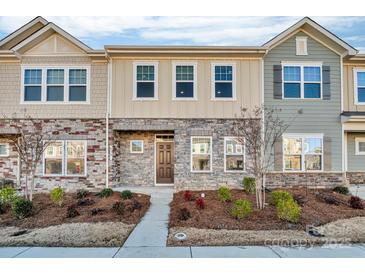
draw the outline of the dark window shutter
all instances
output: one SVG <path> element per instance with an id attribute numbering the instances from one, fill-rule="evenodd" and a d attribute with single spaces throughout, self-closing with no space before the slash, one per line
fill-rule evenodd
<path id="1" fill-rule="evenodd" d="M 325 136 L 323 140 L 323 146 L 324 144 L 323 153 L 323 157 L 322 161 L 324 162 L 324 171 L 331 171 L 332 163 L 332 156 L 331 158 L 332 150 L 332 142 L 331 137 Z"/>
<path id="2" fill-rule="evenodd" d="M 275 143 L 274 146 L 274 167 L 275 171 L 283 171 L 283 151 L 282 144 L 283 146 L 282 139 L 283 138 L 278 138 Z"/>
<path id="3" fill-rule="evenodd" d="M 274 65 L 273 68 L 273 77 L 274 95 L 274 99 L 282 99 L 282 66 L 280 65 Z"/>
<path id="4" fill-rule="evenodd" d="M 330 74 L 330 66 L 322 66 L 322 79 L 323 95 L 323 99 L 326 100 L 330 100 L 331 98 L 331 91 Z"/>

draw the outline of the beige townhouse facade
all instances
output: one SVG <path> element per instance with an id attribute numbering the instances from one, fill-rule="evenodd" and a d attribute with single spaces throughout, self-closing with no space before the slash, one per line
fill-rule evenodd
<path id="1" fill-rule="evenodd" d="M 0 121 L 0 178 L 12 179 L 22 185 L 22 163 L 7 138 L 17 133 L 16 126 L 31 128 L 28 117 L 34 118 L 47 130 L 52 129 L 52 142 L 46 150 L 36 176 L 36 190 L 45 191 L 59 185 L 67 189 L 111 187 L 123 184 L 149 186 L 173 186 L 177 189 L 202 189 L 215 188 L 220 185 L 238 186 L 248 174 L 245 168 L 250 158 L 234 132 L 234 124 L 240 117 L 242 108 L 249 109 L 262 105 L 281 108 L 281 118 L 292 123 L 281 141 L 274 146 L 275 161 L 268 179 L 268 186 L 283 186 L 306 185 L 317 187 L 328 187 L 349 182 L 363 183 L 365 175 L 365 126 L 362 120 L 365 116 L 365 76 L 365 58 L 352 47 L 310 19 L 306 17 L 264 45 L 254 47 L 132 46 L 106 45 L 103 50 L 93 50 L 59 27 L 38 17 L 0 41 L 0 106 L 2 117 Z"/>

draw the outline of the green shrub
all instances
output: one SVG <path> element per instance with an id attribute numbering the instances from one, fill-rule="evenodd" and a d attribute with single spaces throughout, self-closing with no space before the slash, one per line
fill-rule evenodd
<path id="1" fill-rule="evenodd" d="M 279 219 L 287 221 L 293 223 L 298 223 L 299 220 L 301 215 L 301 209 L 299 205 L 293 200 L 291 199 L 282 199 L 284 200 L 279 200 L 279 201 L 276 206 L 277 211 L 277 215 Z"/>
<path id="2" fill-rule="evenodd" d="M 11 187 L 11 188 L 15 188 L 16 185 L 14 181 L 15 180 L 2 178 L 1 180 L 0 178 L 0 188 Z"/>
<path id="3" fill-rule="evenodd" d="M 277 190 L 279 191 L 273 191 L 271 194 L 271 198 L 274 205 L 277 206 L 277 204 L 281 201 L 292 200 L 294 201 L 293 195 L 286 191 Z"/>
<path id="4" fill-rule="evenodd" d="M 0 201 L 5 205 L 11 205 L 15 200 L 17 198 L 15 189 L 11 187 L 6 187 L 1 189 L 0 190 Z"/>
<path id="5" fill-rule="evenodd" d="M 232 217 L 239 219 L 242 219 L 246 217 L 252 213 L 252 203 L 248 200 L 241 199 L 235 201 L 233 206 L 231 210 L 231 213 Z"/>
<path id="6" fill-rule="evenodd" d="M 250 194 L 254 194 L 256 190 L 256 182 L 255 178 L 251 177 L 245 177 L 243 180 L 243 186 L 246 193 Z"/>
<path id="7" fill-rule="evenodd" d="M 350 193 L 349 189 L 347 188 L 349 187 L 343 186 L 338 186 L 334 188 L 333 187 L 333 191 L 344 195 L 349 195 Z"/>
<path id="8" fill-rule="evenodd" d="M 104 189 L 100 191 L 97 195 L 102 198 L 106 198 L 111 196 L 114 193 L 112 189 L 110 188 L 104 188 Z"/>
<path id="9" fill-rule="evenodd" d="M 14 214 L 16 218 L 21 219 L 26 218 L 32 215 L 33 206 L 31 201 L 28 200 L 23 198 L 18 198 L 13 202 L 12 207 L 13 214 Z"/>
<path id="10" fill-rule="evenodd" d="M 131 191 L 129 190 L 125 190 L 121 192 L 121 198 L 124 200 L 131 199 L 133 195 Z"/>
<path id="11" fill-rule="evenodd" d="M 230 201 L 231 201 L 232 196 L 231 193 L 230 189 L 227 187 L 223 186 L 218 189 L 218 196 L 219 200 L 223 202 Z"/>
<path id="12" fill-rule="evenodd" d="M 64 194 L 64 190 L 60 187 L 56 187 L 58 188 L 54 188 L 50 193 L 50 195 L 52 202 L 60 206 L 62 206 L 63 202 Z"/>
<path id="13" fill-rule="evenodd" d="M 76 195 L 77 199 L 82 199 L 86 197 L 88 195 L 89 191 L 84 189 L 78 189 Z"/>

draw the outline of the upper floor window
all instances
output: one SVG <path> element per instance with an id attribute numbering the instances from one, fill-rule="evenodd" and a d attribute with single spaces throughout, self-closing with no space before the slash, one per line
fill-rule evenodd
<path id="1" fill-rule="evenodd" d="M 323 135 L 284 135 L 283 140 L 284 171 L 321 171 L 323 164 Z"/>
<path id="2" fill-rule="evenodd" d="M 287 64 L 283 66 L 283 90 L 284 88 L 283 97 L 286 99 L 320 99 L 322 95 L 321 89 L 322 83 L 321 69 L 321 65 L 311 64 L 305 65 Z"/>
<path id="3" fill-rule="evenodd" d="M 365 155 L 365 138 L 363 138 L 357 137 L 359 138 L 355 138 L 355 149 L 356 155 Z"/>
<path id="4" fill-rule="evenodd" d="M 158 75 L 158 64 L 155 62 L 135 62 L 134 65 L 134 99 L 143 100 L 153 100 L 158 98 L 157 90 L 158 86 L 157 83 L 158 83 L 157 79 Z"/>
<path id="5" fill-rule="evenodd" d="M 231 99 L 229 100 L 235 99 L 235 64 L 212 64 L 212 98 L 215 99 Z"/>
<path id="6" fill-rule="evenodd" d="M 308 55 L 307 48 L 307 37 L 296 37 L 296 55 Z"/>
<path id="7" fill-rule="evenodd" d="M 89 69 L 84 67 L 80 68 L 57 67 L 52 68 L 43 67 L 45 68 L 23 68 L 22 72 L 23 76 L 22 85 L 22 103 L 86 103 L 89 99 L 89 86 L 88 82 L 89 76 Z"/>
<path id="8" fill-rule="evenodd" d="M 365 69 L 354 69 L 354 77 L 355 97 L 354 95 L 355 100 L 355 104 L 365 104 Z"/>
<path id="9" fill-rule="evenodd" d="M 188 63 L 173 63 L 173 93 L 172 98 L 176 100 L 186 100 L 197 99 L 196 82 L 197 75 L 196 71 L 197 67 L 197 63 L 190 62 Z"/>

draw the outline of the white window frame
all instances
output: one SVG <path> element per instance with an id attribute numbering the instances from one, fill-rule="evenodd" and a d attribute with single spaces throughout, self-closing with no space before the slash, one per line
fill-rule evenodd
<path id="1" fill-rule="evenodd" d="M 6 148 L 6 154 L 0 154 L 0 157 L 8 157 L 10 154 L 10 148 L 9 143 L 0 143 L 0 145 L 5 146 Z"/>
<path id="2" fill-rule="evenodd" d="M 212 171 L 212 164 L 213 160 L 212 153 L 212 136 L 191 136 L 190 143 L 190 169 L 191 173 L 211 173 Z M 193 155 L 209 155 L 210 157 L 210 169 L 208 170 L 203 170 L 201 171 L 193 170 Z M 200 138 L 198 139 L 205 138 L 210 139 L 210 153 L 205 154 L 201 153 L 193 153 L 193 139 L 195 138 Z"/>
<path id="3" fill-rule="evenodd" d="M 151 62 L 147 61 L 141 61 L 137 62 L 133 62 L 133 100 L 136 101 L 153 101 L 158 100 L 158 62 L 156 61 Z M 154 82 L 154 97 L 137 97 L 137 82 Z M 137 80 L 137 66 L 154 66 L 154 81 L 148 80 Z"/>
<path id="4" fill-rule="evenodd" d="M 282 67 L 282 99 L 285 100 L 322 100 L 323 98 L 323 82 L 322 67 L 323 63 L 321 62 L 290 62 L 286 61 L 281 63 Z M 291 66 L 300 67 L 300 74 L 301 78 L 300 81 L 285 81 L 284 78 L 284 67 L 286 67 L 287 66 Z M 285 97 L 284 88 L 285 83 L 300 83 L 300 97 L 298 98 L 287 98 Z M 315 83 L 320 84 L 320 97 L 318 98 L 305 98 L 304 95 L 304 86 L 305 82 L 306 84 Z M 304 67 L 319 67 L 320 69 L 320 81 L 304 81 Z"/>
<path id="5" fill-rule="evenodd" d="M 60 103 L 63 101 L 48 101 L 47 98 L 47 93 L 48 87 L 58 87 L 62 86 L 63 88 L 64 102 L 65 100 L 66 94 L 65 96 L 66 90 L 66 75 L 67 77 L 67 82 L 68 80 L 68 75 L 69 71 L 67 69 L 67 71 L 63 68 L 48 68 L 46 69 L 45 70 L 45 74 L 46 80 L 45 78 L 46 86 L 46 96 L 45 100 L 48 104 L 50 102 L 54 103 L 56 102 Z M 47 76 L 48 70 L 53 70 L 51 69 L 56 69 L 63 70 L 64 78 L 63 84 L 48 84 L 47 81 L 48 77 Z M 43 71 L 42 69 L 42 73 L 43 75 Z M 43 81 L 43 76 L 42 79 Z"/>
<path id="6" fill-rule="evenodd" d="M 235 101 L 237 100 L 236 95 L 236 63 L 216 62 L 212 63 L 211 64 L 211 99 L 215 101 L 215 100 L 220 101 Z M 232 83 L 232 97 L 223 98 L 217 97 L 215 95 L 215 85 L 217 82 L 220 83 Z M 216 80 L 215 77 L 215 67 L 217 66 L 232 66 L 232 80 Z"/>
<path id="7" fill-rule="evenodd" d="M 365 144 L 365 137 L 355 137 L 355 155 L 365 155 L 365 151 L 363 152 L 359 150 L 359 144 L 360 142 L 364 142 Z"/>
<path id="8" fill-rule="evenodd" d="M 303 36 L 297 36 L 296 39 L 296 55 L 299 56 L 304 56 L 308 55 L 307 37 Z M 304 42 L 304 53 L 301 54 L 299 51 L 299 46 L 300 42 Z"/>
<path id="9" fill-rule="evenodd" d="M 365 102 L 359 102 L 358 99 L 358 87 L 365 88 L 365 86 L 358 86 L 358 72 L 360 72 L 365 73 L 365 69 L 363 68 L 355 68 L 353 69 L 354 79 L 354 104 L 357 105 L 365 105 Z"/>
<path id="10" fill-rule="evenodd" d="M 54 104 L 58 105 L 63 104 L 74 104 L 79 105 L 86 104 L 90 104 L 90 66 L 74 66 L 70 65 L 64 66 L 55 66 L 51 65 L 49 66 L 29 65 L 21 66 L 21 81 L 20 104 L 48 104 L 52 105 Z M 42 71 L 41 97 L 41 101 L 24 101 L 24 95 L 25 87 L 24 80 L 25 69 L 41 69 Z M 47 101 L 47 69 L 64 69 L 64 101 Z M 86 70 L 86 101 L 69 101 L 69 69 L 82 69 Z"/>
<path id="11" fill-rule="evenodd" d="M 243 144 L 241 144 L 242 148 L 242 154 L 234 153 L 227 154 L 226 147 L 227 140 L 232 139 L 236 139 L 239 137 L 235 136 L 228 136 L 224 137 L 224 172 L 229 173 L 242 173 L 246 172 L 246 164 L 245 145 Z M 243 169 L 241 170 L 227 170 L 226 167 L 226 155 L 243 156 Z"/>
<path id="12" fill-rule="evenodd" d="M 139 139 L 133 139 L 135 140 L 130 140 L 130 153 L 135 154 L 143 154 L 144 152 L 144 141 Z M 132 143 L 134 142 L 140 142 L 142 147 L 142 150 L 140 151 L 133 151 L 132 147 Z"/>
<path id="13" fill-rule="evenodd" d="M 191 61 L 187 62 L 172 62 L 172 68 L 173 66 L 172 73 L 172 100 L 181 101 L 194 101 L 198 100 L 197 80 L 197 66 L 198 66 L 197 62 L 194 62 Z M 194 79 L 193 80 L 193 94 L 194 96 L 189 98 L 188 96 L 187 98 L 181 97 L 176 97 L 176 83 L 179 82 L 192 82 L 189 80 L 181 80 L 177 81 L 176 78 L 176 66 L 193 66 L 193 71 L 194 69 L 193 75 Z"/>
<path id="14" fill-rule="evenodd" d="M 87 177 L 87 140 L 78 140 L 74 139 L 76 140 L 53 140 L 49 143 L 62 143 L 63 154 L 62 155 L 62 173 L 60 174 L 46 174 L 45 171 L 45 154 L 47 149 L 45 149 L 43 153 L 42 166 L 42 176 L 45 177 Z M 67 159 L 68 161 L 67 152 L 67 146 L 68 142 L 83 142 L 84 144 L 85 151 L 84 152 L 84 173 L 82 174 L 67 174 Z"/>
<path id="15" fill-rule="evenodd" d="M 312 173 L 323 172 L 324 164 L 324 140 L 323 136 L 325 136 L 321 133 L 306 134 L 302 134 L 292 133 L 282 134 L 282 154 L 283 172 L 290 173 L 294 173 L 303 172 Z M 284 138 L 294 138 L 301 139 L 302 144 L 301 161 L 301 170 L 286 170 L 285 167 L 285 163 L 284 142 Z M 304 151 L 304 139 L 306 138 L 321 138 L 322 151 L 321 156 L 321 169 L 319 170 L 306 170 L 305 167 L 305 155 L 321 155 L 319 154 L 306 154 Z"/>

